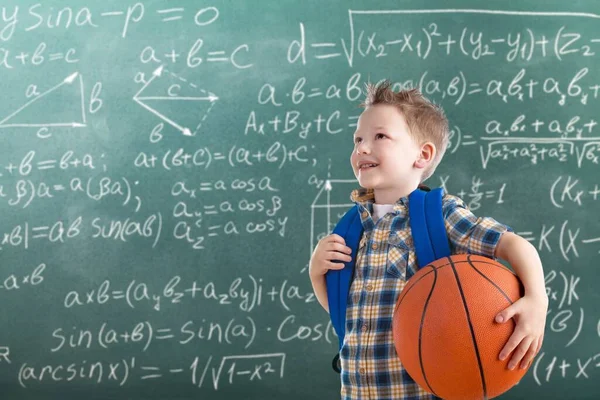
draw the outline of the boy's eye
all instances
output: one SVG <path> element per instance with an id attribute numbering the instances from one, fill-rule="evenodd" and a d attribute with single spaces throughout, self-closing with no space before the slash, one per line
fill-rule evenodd
<path id="1" fill-rule="evenodd" d="M 377 134 L 376 134 L 375 138 L 378 139 L 382 139 L 386 137 L 385 134 L 379 133 Z"/>
<path id="2" fill-rule="evenodd" d="M 357 137 L 354 138 L 354 143 L 358 144 L 359 143 L 363 140 L 361 139 L 363 138 Z"/>

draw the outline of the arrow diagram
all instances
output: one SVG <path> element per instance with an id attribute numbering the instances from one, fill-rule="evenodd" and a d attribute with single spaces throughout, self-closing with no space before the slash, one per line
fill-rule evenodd
<path id="1" fill-rule="evenodd" d="M 133 97 L 134 101 L 142 107 L 187 136 L 192 136 L 197 133 L 218 99 L 216 95 L 203 89 L 199 89 L 198 86 L 175 74 L 166 70 L 162 66 L 153 71 L 152 76 Z"/>
<path id="2" fill-rule="evenodd" d="M 86 117 L 85 113 L 83 80 L 80 73 L 76 72 L 63 79 L 60 83 L 40 94 L 35 95 L 26 103 L 0 121 L 0 128 L 27 127 L 86 127 Z M 69 107 L 70 104 L 77 104 L 77 107 Z"/>

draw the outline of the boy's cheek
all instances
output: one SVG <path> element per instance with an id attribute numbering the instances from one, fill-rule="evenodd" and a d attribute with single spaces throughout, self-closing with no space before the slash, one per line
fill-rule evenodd
<path id="1" fill-rule="evenodd" d="M 355 162 L 354 157 L 351 157 L 350 160 L 351 167 L 355 174 L 356 174 L 357 170 L 356 169 L 356 160 Z"/>

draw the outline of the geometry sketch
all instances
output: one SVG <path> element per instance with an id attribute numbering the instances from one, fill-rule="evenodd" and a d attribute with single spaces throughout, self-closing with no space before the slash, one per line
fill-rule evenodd
<path id="1" fill-rule="evenodd" d="M 61 82 L 48 90 L 32 98 L 26 103 L 15 111 L 0 121 L 0 128 L 25 127 L 86 127 L 86 119 L 84 101 L 84 90 L 82 77 L 77 71 L 67 77 Z M 77 107 L 71 106 L 75 103 Z M 74 85 L 74 81 L 79 83 Z"/>
<path id="2" fill-rule="evenodd" d="M 199 88 L 194 84 L 179 76 L 166 70 L 161 66 L 154 71 L 151 77 L 133 97 L 135 102 L 187 136 L 192 136 L 196 134 L 218 99 L 215 94 Z"/>
<path id="3" fill-rule="evenodd" d="M 323 237 L 331 233 L 333 229 L 341 217 L 354 205 L 350 200 L 350 195 L 353 189 L 357 189 L 357 183 L 356 179 L 349 179 L 345 180 L 341 179 L 326 179 L 311 205 L 311 247 L 310 245 L 311 254 L 318 241 Z"/>

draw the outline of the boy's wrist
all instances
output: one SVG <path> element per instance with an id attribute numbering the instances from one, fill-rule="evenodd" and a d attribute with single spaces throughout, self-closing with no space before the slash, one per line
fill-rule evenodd
<path id="1" fill-rule="evenodd" d="M 528 297 L 532 297 L 541 300 L 545 302 L 548 302 L 549 300 L 546 292 L 545 289 L 543 291 L 537 290 L 527 290 L 526 288 L 525 292 L 525 296 Z"/>
<path id="2" fill-rule="evenodd" d="M 309 276 L 311 280 L 316 280 L 321 279 L 325 280 L 325 273 L 316 273 L 312 271 L 309 271 Z"/>

